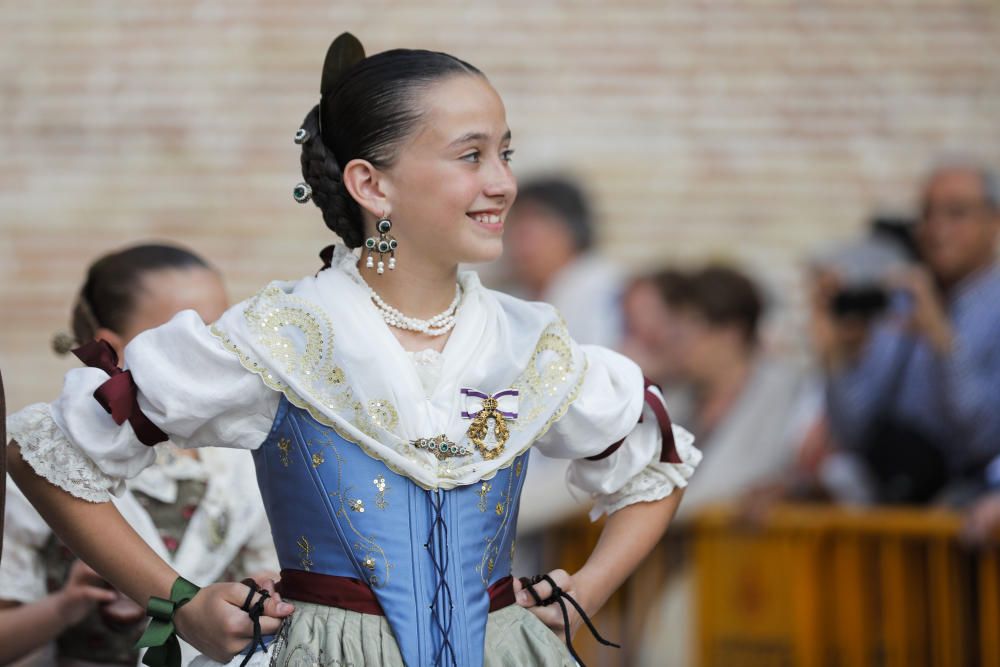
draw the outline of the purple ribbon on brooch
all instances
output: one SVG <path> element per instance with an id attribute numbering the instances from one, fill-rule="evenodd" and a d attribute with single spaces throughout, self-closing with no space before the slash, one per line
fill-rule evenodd
<path id="1" fill-rule="evenodd" d="M 501 398 L 508 397 L 519 397 L 519 391 L 512 389 L 505 390 L 492 395 L 469 388 L 463 388 L 459 391 L 463 396 L 475 398 L 484 401 L 491 398 L 497 401 L 498 406 Z M 517 419 L 518 415 L 517 411 L 508 411 L 498 410 L 503 417 L 507 419 Z M 471 413 L 464 409 L 461 414 L 463 418 L 469 419 L 473 419 L 479 414 L 480 410 Z"/>

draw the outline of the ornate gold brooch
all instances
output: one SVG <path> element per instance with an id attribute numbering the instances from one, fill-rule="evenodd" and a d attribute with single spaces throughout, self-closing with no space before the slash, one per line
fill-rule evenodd
<path id="1" fill-rule="evenodd" d="M 513 410 L 500 410 L 499 399 L 506 397 L 515 400 L 519 393 L 517 390 L 510 389 L 491 395 L 464 387 L 461 391 L 465 397 L 482 401 L 478 412 L 463 411 L 462 416 L 473 420 L 466 433 L 484 460 L 492 460 L 501 455 L 509 438 L 509 431 L 506 419 L 517 419 L 517 412 Z M 489 432 L 489 422 L 492 418 L 494 422 L 493 432 L 496 445 L 491 448 L 487 446 L 486 439 Z"/>

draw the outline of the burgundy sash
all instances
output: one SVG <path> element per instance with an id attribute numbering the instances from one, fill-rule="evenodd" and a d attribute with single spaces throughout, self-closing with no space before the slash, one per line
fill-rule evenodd
<path id="1" fill-rule="evenodd" d="M 375 595 L 369 586 L 358 579 L 283 568 L 276 590 L 283 598 L 349 610 L 364 614 L 385 615 Z M 488 588 L 490 603 L 489 611 L 492 612 L 515 603 L 515 597 L 512 577 L 508 576 L 499 580 Z"/>

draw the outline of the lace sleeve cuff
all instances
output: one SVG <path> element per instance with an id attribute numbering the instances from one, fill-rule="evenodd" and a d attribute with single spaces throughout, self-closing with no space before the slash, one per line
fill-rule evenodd
<path id="1" fill-rule="evenodd" d="M 112 494 L 119 495 L 124 488 L 124 481 L 110 476 L 101 471 L 92 460 L 70 442 L 53 420 L 49 404 L 34 404 L 10 416 L 7 421 L 8 438 L 17 442 L 20 447 L 22 457 L 36 473 L 51 483 L 78 498 L 94 503 L 110 501 Z"/>
<path id="2" fill-rule="evenodd" d="M 599 494 L 595 496 L 595 503 L 590 513 L 591 520 L 595 521 L 605 514 L 610 515 L 627 506 L 640 502 L 650 502 L 662 499 L 668 496 L 677 488 L 685 488 L 702 456 L 701 452 L 693 445 L 694 437 L 687 431 L 677 427 L 673 427 L 676 452 L 680 459 L 681 463 L 666 463 L 655 460 L 639 471 L 619 490 L 610 494 Z"/>

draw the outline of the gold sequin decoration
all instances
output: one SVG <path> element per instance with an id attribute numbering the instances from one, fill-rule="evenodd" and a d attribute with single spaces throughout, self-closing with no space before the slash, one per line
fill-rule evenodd
<path id="1" fill-rule="evenodd" d="M 290 464 L 290 460 L 289 455 L 291 443 L 288 438 L 281 438 L 277 445 L 280 451 L 280 460 L 283 466 L 287 468 Z"/>
<path id="2" fill-rule="evenodd" d="M 483 481 L 478 493 L 480 498 L 478 505 L 479 512 L 485 512 L 487 508 L 487 502 L 486 497 L 492 488 L 491 482 Z"/>
<path id="3" fill-rule="evenodd" d="M 336 490 L 329 492 L 330 497 L 335 499 L 338 506 L 336 510 L 337 515 L 342 517 L 347 526 L 357 539 L 352 545 L 360 563 L 372 573 L 367 576 L 367 582 L 373 587 L 381 586 L 389 581 L 389 573 L 393 566 L 376 540 L 363 534 L 353 523 L 350 512 L 364 513 L 363 499 L 354 498 L 344 499 L 350 496 L 351 487 L 343 489 L 343 475 L 344 461 L 339 452 L 334 440 L 327 435 L 321 442 L 310 441 L 310 445 L 319 445 L 332 451 L 336 462 Z M 373 481 L 378 490 L 380 477 L 383 487 L 380 492 L 390 488 L 381 474 Z M 383 564 L 384 579 L 377 574 L 377 567 L 380 560 Z"/>
<path id="4" fill-rule="evenodd" d="M 550 409 L 547 399 L 557 395 L 565 384 L 573 374 L 574 368 L 571 344 L 564 322 L 560 321 L 547 327 L 539 339 L 526 368 L 512 387 L 519 391 L 519 417 L 512 428 L 517 428 L 517 424 L 527 424 L 535 421 L 545 409 Z"/>
<path id="5" fill-rule="evenodd" d="M 322 464 L 323 464 L 325 460 L 322 453 L 314 453 L 312 456 L 312 467 L 317 468 Z"/>
<path id="6" fill-rule="evenodd" d="M 382 510 L 386 509 L 387 505 L 387 501 L 385 499 L 385 494 L 388 489 L 391 488 L 386 481 L 383 475 L 380 474 L 372 481 L 377 491 L 375 504 L 376 504 L 377 509 Z"/>
<path id="7" fill-rule="evenodd" d="M 508 471 L 506 488 L 495 508 L 496 513 L 502 517 L 493 536 L 486 540 L 486 546 L 480 564 L 476 568 L 484 585 L 488 585 L 495 563 L 495 559 L 499 557 L 500 551 L 499 543 L 505 534 L 508 523 L 513 513 L 504 511 L 506 504 L 512 502 L 512 493 L 515 476 Z"/>
<path id="8" fill-rule="evenodd" d="M 368 401 L 368 414 L 372 421 L 384 430 L 393 431 L 396 427 L 399 421 L 397 412 L 393 406 L 389 401 L 379 399 Z"/>
<path id="9" fill-rule="evenodd" d="M 304 571 L 310 571 L 314 561 L 311 560 L 312 548 L 306 536 L 302 536 L 297 540 L 297 545 L 299 549 L 300 565 Z"/>
<path id="10" fill-rule="evenodd" d="M 339 367 L 334 367 L 327 372 L 327 381 L 331 384 L 340 384 L 344 382 L 345 378 L 343 370 Z"/>
<path id="11" fill-rule="evenodd" d="M 210 330 L 226 348 L 238 356 L 245 368 L 260 375 L 268 386 L 281 392 L 295 405 L 306 410 L 319 422 L 332 427 L 345 439 L 352 442 L 357 441 L 316 408 L 320 405 L 337 413 L 369 437 L 382 441 L 380 430 L 391 432 L 398 424 L 398 414 L 390 401 L 374 398 L 366 408 L 356 399 L 343 371 L 333 360 L 334 331 L 327 315 L 321 308 L 272 284 L 249 301 L 243 313 L 250 330 L 272 359 L 283 367 L 283 371 L 301 381 L 309 400 L 305 400 L 267 366 L 252 358 L 214 324 Z M 381 459 L 371 447 L 358 443 L 369 454 Z M 379 418 L 379 424 L 367 413 L 370 406 Z"/>
<path id="12" fill-rule="evenodd" d="M 519 477 L 521 474 L 523 466 L 523 460 L 519 457 L 515 467 L 515 476 Z"/>

